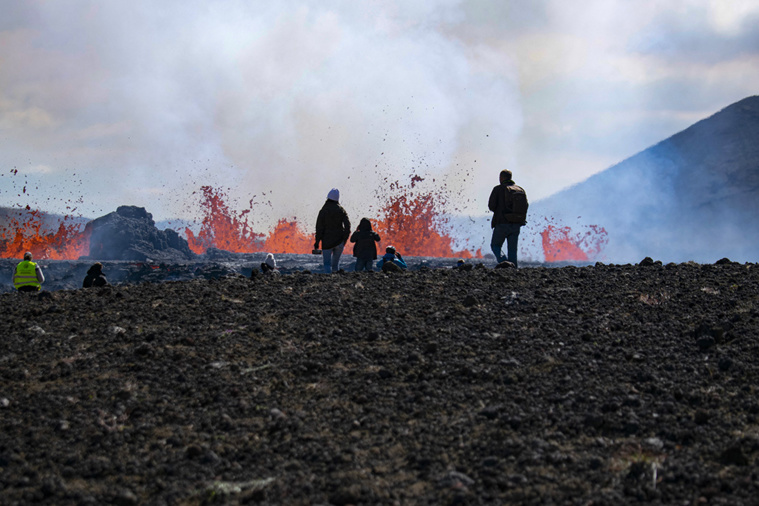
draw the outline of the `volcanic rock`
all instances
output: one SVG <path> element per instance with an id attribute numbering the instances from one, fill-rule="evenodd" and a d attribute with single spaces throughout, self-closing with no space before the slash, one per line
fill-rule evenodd
<path id="1" fill-rule="evenodd" d="M 180 262 L 192 259 L 196 256 L 190 249 L 186 240 L 171 228 L 161 231 L 157 229 L 150 213 L 143 208 L 134 206 L 119 206 L 116 211 L 89 222 L 85 228 L 85 234 L 89 234 L 90 238 L 89 258 L 100 260 L 123 260 L 169 262 Z"/>
<path id="2" fill-rule="evenodd" d="M 399 273 L 403 272 L 402 268 L 393 262 L 389 261 L 383 263 L 382 268 L 382 272 L 387 273 Z"/>
<path id="3" fill-rule="evenodd" d="M 468 504 L 692 504 L 755 504 L 759 489 L 756 477 L 759 364 L 759 266 L 753 264 L 698 265 L 691 262 L 658 268 L 622 265 L 552 268 L 407 270 L 404 275 L 348 272 L 337 276 L 297 272 L 251 278 L 242 274 L 157 283 L 117 284 L 107 288 L 59 290 L 46 297 L 14 292 L 0 294 L 0 490 L 3 504 Z M 695 342 L 705 336 L 713 340 L 704 351 Z M 478 304 L 462 304 L 468 293 Z"/>

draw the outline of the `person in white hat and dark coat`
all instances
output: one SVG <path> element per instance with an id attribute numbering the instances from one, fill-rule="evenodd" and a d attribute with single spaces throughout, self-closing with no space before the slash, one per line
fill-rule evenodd
<path id="1" fill-rule="evenodd" d="M 328 194 L 327 199 L 317 217 L 314 249 L 318 250 L 321 242 L 325 273 L 338 272 L 340 258 L 346 242 L 350 235 L 351 227 L 347 212 L 339 203 L 340 194 L 338 188 L 333 188 Z"/>
<path id="2" fill-rule="evenodd" d="M 261 263 L 261 269 L 264 274 L 270 273 L 275 274 L 279 274 L 277 267 L 276 261 L 272 253 L 268 253 L 263 263 Z"/>

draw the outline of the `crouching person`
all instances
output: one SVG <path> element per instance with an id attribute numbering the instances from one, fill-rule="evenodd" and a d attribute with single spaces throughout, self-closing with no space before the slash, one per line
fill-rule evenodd
<path id="1" fill-rule="evenodd" d="M 99 261 L 90 267 L 83 281 L 83 288 L 107 286 L 109 284 L 106 277 L 102 271 L 103 266 Z"/>
<path id="2" fill-rule="evenodd" d="M 41 286 L 45 279 L 40 267 L 37 263 L 32 262 L 32 252 L 25 252 L 23 261 L 18 264 L 14 272 L 13 279 L 14 287 L 20 292 L 36 292 L 41 290 Z"/>
<path id="3" fill-rule="evenodd" d="M 261 271 L 265 274 L 279 274 L 277 266 L 276 261 L 272 253 L 268 253 L 265 261 L 261 265 Z"/>
<path id="4" fill-rule="evenodd" d="M 378 268 L 384 272 L 399 272 L 407 269 L 407 265 L 400 254 L 396 250 L 393 246 L 388 246 L 386 249 L 386 253 L 381 257 L 377 264 Z"/>

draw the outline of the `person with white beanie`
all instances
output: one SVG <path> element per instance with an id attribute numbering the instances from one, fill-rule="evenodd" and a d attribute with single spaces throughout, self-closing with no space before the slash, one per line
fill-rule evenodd
<path id="1" fill-rule="evenodd" d="M 346 242 L 350 235 L 351 227 L 347 212 L 339 203 L 340 194 L 338 188 L 334 188 L 329 191 L 326 201 L 317 217 L 314 249 L 318 251 L 321 242 L 325 273 L 337 272 L 339 268 L 339 261 Z"/>
<path id="2" fill-rule="evenodd" d="M 276 261 L 272 253 L 268 253 L 264 261 L 261 265 L 261 269 L 264 274 L 271 273 L 275 274 L 279 274 L 277 267 Z"/>

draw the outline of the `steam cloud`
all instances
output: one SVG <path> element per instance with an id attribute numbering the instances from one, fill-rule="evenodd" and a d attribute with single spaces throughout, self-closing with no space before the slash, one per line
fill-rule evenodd
<path id="1" fill-rule="evenodd" d="M 37 60 L 20 67 L 25 73 L 5 97 L 5 105 L 27 115 L 27 128 L 43 128 L 56 158 L 45 162 L 46 183 L 64 182 L 76 168 L 92 198 L 108 211 L 120 204 L 144 205 L 158 218 L 187 217 L 187 197 L 205 183 L 223 188 L 244 208 L 252 198 L 264 226 L 281 217 L 297 216 L 309 228 L 330 187 L 340 187 L 345 205 L 353 216 L 371 215 L 375 191 L 395 179 L 414 172 L 436 176 L 436 184 L 450 183 L 459 188 L 459 209 L 475 213 L 486 212 L 482 201 L 500 168 L 508 163 L 521 122 L 515 71 L 507 59 L 485 46 L 467 46 L 444 32 L 462 21 L 458 2 L 252 2 L 225 1 L 221 2 L 82 2 L 74 8 L 42 2 L 25 11 L 25 24 L 34 29 L 9 32 L 14 43 L 36 49 Z M 17 100 L 24 92 L 33 97 L 34 109 L 23 109 Z"/>
<path id="2" fill-rule="evenodd" d="M 681 130 L 730 103 L 755 93 L 759 72 L 756 38 L 757 4 L 693 0 L 682 2 L 639 2 L 632 13 L 627 2 L 544 0 L 532 2 L 463 0 L 275 1 L 271 2 L 178 0 L 117 2 L 31 0 L 2 3 L 0 17 L 0 205 L 29 204 L 56 213 L 75 207 L 86 217 L 98 217 L 124 204 L 146 207 L 159 221 L 171 218 L 198 219 L 196 192 L 203 184 L 226 189 L 233 208 L 242 209 L 254 202 L 253 227 L 262 232 L 280 218 L 296 217 L 309 231 L 329 188 L 338 187 L 351 217 L 374 216 L 377 191 L 413 172 L 432 176 L 424 184 L 452 188 L 468 247 L 488 247 L 487 198 L 501 168 L 511 168 L 534 202 L 583 180 Z M 600 212 L 624 236 L 625 215 Z M 18 169 L 25 179 L 9 184 L 8 172 Z"/>

